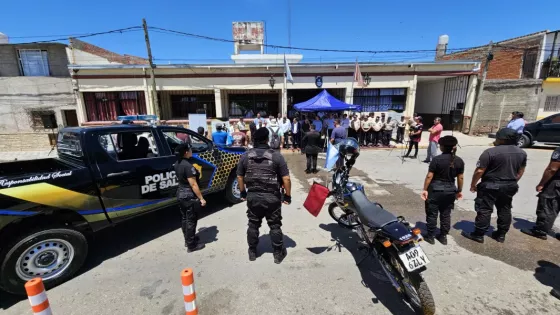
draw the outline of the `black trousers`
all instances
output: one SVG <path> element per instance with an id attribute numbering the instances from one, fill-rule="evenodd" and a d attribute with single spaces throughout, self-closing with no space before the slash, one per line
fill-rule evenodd
<path id="1" fill-rule="evenodd" d="M 289 147 L 289 141 L 291 137 L 291 132 L 286 132 L 288 133 L 284 134 L 284 139 L 283 148 L 285 149 Z"/>
<path id="2" fill-rule="evenodd" d="M 355 130 L 351 128 L 346 129 L 348 130 L 348 135 L 346 135 L 350 138 L 354 138 L 357 139 L 357 134 L 356 130 Z"/>
<path id="3" fill-rule="evenodd" d="M 374 146 L 378 145 L 378 144 L 381 140 L 382 132 L 380 131 L 372 131 L 372 135 L 371 140 L 372 145 Z"/>
<path id="4" fill-rule="evenodd" d="M 542 232 L 548 234 L 552 228 L 557 217 L 558 217 L 560 209 L 560 180 L 552 180 L 545 186 L 539 196 L 536 212 L 537 218 L 536 224 L 534 229 Z"/>
<path id="5" fill-rule="evenodd" d="M 477 187 L 477 196 L 475 200 L 475 210 L 477 213 L 475 221 L 475 234 L 482 236 L 488 231 L 491 220 L 491 215 L 495 206 L 497 210 L 497 225 L 498 231 L 504 235 L 508 232 L 512 221 L 512 212 L 511 214 L 513 196 L 518 192 L 518 184 L 514 181 L 510 182 L 481 182 Z"/>
<path id="6" fill-rule="evenodd" d="M 312 171 L 317 169 L 317 162 L 318 154 L 306 154 L 307 163 L 306 167 L 307 166 L 306 170 Z"/>
<path id="7" fill-rule="evenodd" d="M 195 239 L 196 230 L 198 218 L 198 213 L 200 210 L 200 201 L 197 199 L 192 200 L 184 199 L 179 199 L 179 206 L 181 214 L 182 227 L 182 231 L 184 236 L 185 243 L 189 249 L 197 246 Z"/>
<path id="8" fill-rule="evenodd" d="M 282 224 L 281 205 L 280 193 L 253 193 L 249 192 L 247 198 L 247 204 L 248 208 L 247 213 L 248 221 L 247 240 L 249 248 L 256 249 L 259 241 L 259 229 L 262 223 L 262 219 L 265 218 L 270 229 L 270 234 L 271 242 L 274 252 L 281 252 L 284 247 L 283 240 L 283 234 L 281 228 Z"/>
<path id="9" fill-rule="evenodd" d="M 426 219 L 428 236 L 434 237 L 437 226 L 438 215 L 439 213 L 440 225 L 440 231 L 441 235 L 447 235 L 449 232 L 451 224 L 451 212 L 454 208 L 456 197 L 456 190 L 454 184 L 448 184 L 444 185 L 438 184 L 431 184 L 428 191 L 428 199 L 425 203 Z M 442 186 L 444 187 L 437 187 Z"/>
<path id="10" fill-rule="evenodd" d="M 396 138 L 397 143 L 401 143 L 405 140 L 404 139 L 405 128 L 397 128 L 397 140 Z"/>
<path id="11" fill-rule="evenodd" d="M 418 151 L 418 142 L 410 140 L 409 142 L 409 146 L 408 151 L 406 155 L 407 156 L 409 156 L 411 152 L 413 147 L 415 148 L 414 158 L 415 157 L 417 157 Z"/>
<path id="12" fill-rule="evenodd" d="M 392 136 L 392 130 L 387 130 L 383 131 L 384 136 L 383 143 L 385 146 L 389 146 L 390 145 L 390 141 Z"/>
<path id="13" fill-rule="evenodd" d="M 292 148 L 296 149 L 297 148 L 301 147 L 301 138 L 300 133 L 292 133 Z"/>
<path id="14" fill-rule="evenodd" d="M 360 145 L 367 145 L 369 140 L 368 138 L 369 136 L 369 131 L 365 131 L 361 130 L 359 131 L 360 137 L 359 141 Z"/>

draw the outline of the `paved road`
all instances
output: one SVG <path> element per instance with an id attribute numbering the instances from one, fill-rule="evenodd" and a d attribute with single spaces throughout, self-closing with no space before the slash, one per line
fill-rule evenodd
<path id="1" fill-rule="evenodd" d="M 413 314 L 407 305 L 401 302 L 376 263 L 367 260 L 359 269 L 355 263 L 361 257 L 356 248 L 356 234 L 336 226 L 325 210 L 315 219 L 301 207 L 310 183 L 325 178 L 324 174 L 309 177 L 302 172 L 303 156 L 287 155 L 294 178 L 294 202 L 283 210 L 285 239 L 289 257 L 280 265 L 273 264 L 267 227 L 263 227 L 259 251 L 261 255 L 254 263 L 247 260 L 245 206 L 241 204 L 230 207 L 217 202 L 218 198 L 208 198 L 213 204 L 199 223 L 200 237 L 208 246 L 202 251 L 188 255 L 183 246 L 177 210 L 172 209 L 144 216 L 100 235 L 93 246 L 87 266 L 79 276 L 49 291 L 48 295 L 55 314 L 184 314 L 179 273 L 183 267 L 194 268 L 198 303 L 202 314 L 282 314 L 291 313 L 314 314 Z M 559 314 L 560 302 L 548 294 L 552 285 L 560 286 L 559 241 L 545 241 L 549 249 L 528 238 L 517 237 L 514 244 L 508 239 L 507 250 L 500 250 L 498 244 L 489 241 L 483 245 L 466 243 L 457 236 L 458 231 L 454 230 L 449 246 L 423 244 L 432 262 L 424 276 L 434 295 L 439 314 Z M 389 171 L 387 167 L 374 167 L 376 158 L 390 152 L 365 152 L 351 177 L 366 184 L 370 197 L 379 200 L 386 208 L 396 209 L 414 222 L 423 220 L 421 199 L 407 185 L 374 179 L 394 179 L 400 170 Z M 3 294 L 0 303 L 3 315 L 29 314 L 28 302 Z M 516 245 L 531 252 L 528 259 L 512 257 L 511 247 Z M 421 164 L 406 163 L 406 168 L 420 178 L 426 167 Z M 392 166 L 400 166 L 400 160 L 393 158 Z M 495 257 L 493 252 L 504 253 L 505 257 Z M 471 221 L 474 213 L 464 211 Z M 527 251 L 520 251 L 517 256 L 527 256 Z"/>

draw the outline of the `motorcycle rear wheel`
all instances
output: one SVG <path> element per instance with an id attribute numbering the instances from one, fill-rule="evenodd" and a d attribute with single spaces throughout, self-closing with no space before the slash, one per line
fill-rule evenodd
<path id="1" fill-rule="evenodd" d="M 341 226 L 349 229 L 353 229 L 361 223 L 357 220 L 357 216 L 350 210 L 345 209 L 340 207 L 336 202 L 332 202 L 329 206 L 328 210 L 331 217 Z M 339 211 L 335 210 L 339 209 Z"/>
<path id="2" fill-rule="evenodd" d="M 380 262 L 384 271 L 391 274 L 387 276 L 393 276 L 393 280 L 397 281 L 400 287 L 400 291 L 404 298 L 414 310 L 416 314 L 427 315 L 434 315 L 436 310 L 435 303 L 432 294 L 427 284 L 420 273 L 409 273 L 395 256 L 390 253 L 384 253 L 388 256 L 383 255 L 380 259 L 384 260 Z M 385 257 L 390 256 L 389 262 Z"/>

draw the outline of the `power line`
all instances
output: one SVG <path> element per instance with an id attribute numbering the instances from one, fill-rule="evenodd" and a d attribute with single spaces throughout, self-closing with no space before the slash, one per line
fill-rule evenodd
<path id="1" fill-rule="evenodd" d="M 302 47 L 298 47 L 269 44 L 265 44 L 262 46 L 278 49 L 327 52 L 348 53 L 386 54 L 389 53 L 435 53 L 437 49 L 427 49 L 405 50 L 355 50 L 333 49 Z M 182 36 L 190 37 L 207 40 L 228 43 L 236 43 L 235 40 L 226 39 L 191 33 L 151 26 L 150 29 L 157 33 L 161 33 Z M 448 52 L 458 52 L 479 49 L 483 49 L 487 47 L 487 45 L 482 45 L 480 46 L 476 46 L 460 48 L 449 48 L 445 50 Z M 532 48 L 504 46 L 498 45 L 497 46 L 511 49 L 526 50 Z"/>
<path id="2" fill-rule="evenodd" d="M 107 31 L 91 33 L 83 34 L 77 36 L 73 36 L 69 35 L 65 37 L 54 39 L 39 41 L 26 42 L 14 43 L 17 44 L 27 44 L 46 43 L 58 41 L 63 41 L 68 40 L 68 37 L 79 38 L 84 38 L 102 35 L 117 33 L 122 33 L 139 31 L 143 28 L 140 26 L 133 26 L 131 27 L 130 27 L 118 29 Z M 29 38 L 36 38 L 33 36 L 29 36 Z M 48 36 L 43 36 L 46 37 L 50 37 Z M 64 35 L 59 35 L 62 36 Z"/>

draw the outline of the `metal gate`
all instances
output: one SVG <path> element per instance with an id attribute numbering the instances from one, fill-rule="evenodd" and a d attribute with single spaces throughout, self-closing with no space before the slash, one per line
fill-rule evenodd
<path id="1" fill-rule="evenodd" d="M 442 122 L 444 129 L 451 130 L 449 129 L 457 130 L 461 130 L 462 128 L 464 113 L 464 107 L 466 102 L 469 79 L 469 76 L 458 76 L 460 77 L 449 78 L 445 80 L 441 114 Z"/>

